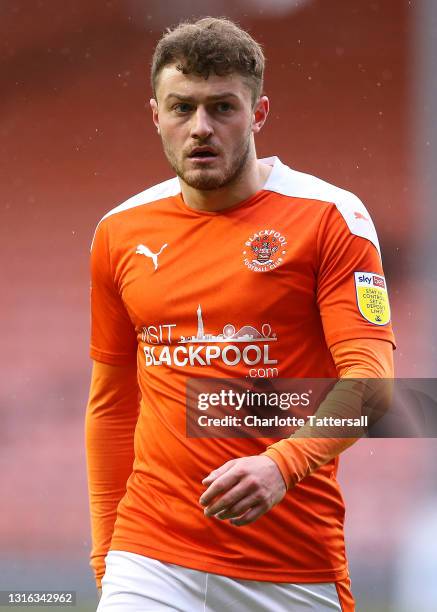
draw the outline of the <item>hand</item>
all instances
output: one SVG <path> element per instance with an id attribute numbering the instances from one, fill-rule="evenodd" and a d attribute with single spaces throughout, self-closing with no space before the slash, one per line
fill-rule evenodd
<path id="1" fill-rule="evenodd" d="M 229 519 L 232 524 L 238 526 L 246 525 L 255 521 L 281 501 L 287 490 L 283 477 L 276 463 L 268 457 L 262 454 L 231 460 L 209 474 L 202 482 L 208 488 L 201 496 L 199 501 L 201 505 L 205 506 L 204 511 L 205 516 L 214 516 L 219 519 Z"/>

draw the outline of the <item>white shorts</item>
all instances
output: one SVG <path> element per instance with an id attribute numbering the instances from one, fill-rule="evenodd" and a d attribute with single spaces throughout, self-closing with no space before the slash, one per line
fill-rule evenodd
<path id="1" fill-rule="evenodd" d="M 121 551 L 110 551 L 106 557 L 106 571 L 102 581 L 102 595 L 97 612 L 139 612 L 160 611 L 197 612 L 310 612 L 342 612 L 342 607 L 335 583 L 277 583 L 235 579 L 219 575 L 191 569 L 153 559 L 133 553 Z"/>

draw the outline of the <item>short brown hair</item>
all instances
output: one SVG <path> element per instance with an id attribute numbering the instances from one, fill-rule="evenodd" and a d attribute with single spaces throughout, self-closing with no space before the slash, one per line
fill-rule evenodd
<path id="1" fill-rule="evenodd" d="M 184 74 L 194 74 L 208 78 L 211 72 L 221 77 L 235 72 L 245 77 L 252 92 L 252 103 L 256 102 L 262 93 L 265 59 L 261 46 L 244 30 L 227 18 L 206 17 L 194 22 L 183 22 L 174 28 L 168 28 L 156 46 L 152 60 L 151 73 L 151 82 L 153 94 L 156 99 L 156 85 L 159 74 L 163 67 L 177 62 L 176 68 Z"/>

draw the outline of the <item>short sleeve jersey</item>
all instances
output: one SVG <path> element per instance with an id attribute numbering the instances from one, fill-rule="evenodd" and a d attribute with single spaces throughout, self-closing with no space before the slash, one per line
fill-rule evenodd
<path id="1" fill-rule="evenodd" d="M 107 214 L 98 225 L 92 247 L 92 359 L 109 364 L 126 364 L 136 359 L 142 400 L 135 436 L 135 462 L 119 507 L 110 549 L 128 551 L 192 568 L 244 579 L 292 582 L 335 581 L 347 577 L 343 531 L 344 505 L 336 478 L 337 460 L 333 460 L 289 490 L 282 502 L 252 524 L 239 529 L 228 522 L 205 517 L 198 500 L 204 489 L 200 481 L 212 470 L 233 458 L 263 453 L 267 440 L 240 438 L 187 438 L 185 394 L 187 377 L 249 378 L 296 377 L 330 378 L 337 375 L 329 347 L 346 339 L 377 338 L 394 342 L 376 231 L 366 209 L 356 196 L 312 176 L 292 170 L 275 157 L 262 161 L 274 166 L 263 189 L 236 205 L 218 212 L 195 211 L 184 202 L 177 177 L 142 192 Z"/>

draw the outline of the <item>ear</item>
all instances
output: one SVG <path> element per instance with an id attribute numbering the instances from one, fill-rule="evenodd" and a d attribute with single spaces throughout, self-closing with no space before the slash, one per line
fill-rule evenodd
<path id="1" fill-rule="evenodd" d="M 267 118 L 269 110 L 269 100 L 267 96 L 260 97 L 255 106 L 253 111 L 252 132 L 255 134 L 259 133 L 263 126 Z"/>
<path id="2" fill-rule="evenodd" d="M 157 129 L 159 135 L 160 132 L 159 122 L 158 105 L 156 99 L 152 98 L 150 100 L 150 105 L 152 112 L 152 119 Z"/>

